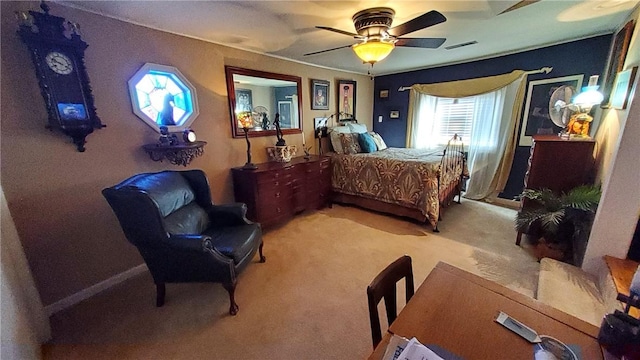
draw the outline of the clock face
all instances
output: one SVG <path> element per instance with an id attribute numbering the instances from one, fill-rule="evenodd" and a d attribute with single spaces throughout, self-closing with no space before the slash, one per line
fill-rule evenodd
<path id="1" fill-rule="evenodd" d="M 73 70 L 73 64 L 71 59 L 66 55 L 57 51 L 53 51 L 48 53 L 45 59 L 47 64 L 51 70 L 57 73 L 62 75 L 66 75 L 70 74 Z"/>

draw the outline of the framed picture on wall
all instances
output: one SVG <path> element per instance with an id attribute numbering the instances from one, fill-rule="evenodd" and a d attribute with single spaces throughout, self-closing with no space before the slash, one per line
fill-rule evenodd
<path id="1" fill-rule="evenodd" d="M 338 121 L 342 120 L 355 119 L 356 99 L 356 81 L 346 80 L 338 80 L 337 84 L 338 90 L 337 105 Z"/>
<path id="2" fill-rule="evenodd" d="M 601 90 L 604 96 L 604 99 L 601 108 L 607 108 L 611 106 L 610 102 L 616 76 L 623 69 L 625 60 L 633 32 L 635 25 L 633 20 L 627 23 L 621 30 L 616 33 L 609 56 L 609 62 L 606 74 L 602 83 Z"/>
<path id="3" fill-rule="evenodd" d="M 311 79 L 311 110 L 329 110 L 329 93 L 330 85 L 329 81 L 313 79 Z"/>
<path id="4" fill-rule="evenodd" d="M 237 113 L 245 111 L 251 111 L 253 107 L 252 104 L 252 94 L 251 90 L 247 89 L 235 89 L 236 101 L 236 107 L 235 112 Z"/>
<path id="5" fill-rule="evenodd" d="M 610 99 L 610 104 L 611 108 L 621 110 L 625 110 L 628 104 L 629 94 L 632 88 L 638 68 L 638 65 L 632 68 L 624 71 L 622 71 L 617 74 L 615 83 Z"/>
<path id="6" fill-rule="evenodd" d="M 529 84 L 526 100 L 520 135 L 519 146 L 532 146 L 532 136 L 538 134 L 558 134 L 562 129 L 554 124 L 551 119 L 549 113 L 549 103 L 552 93 L 559 87 L 563 85 L 567 85 L 572 87 L 578 91 L 581 89 L 584 76 L 581 74 L 562 77 L 532 81 Z"/>
<path id="7" fill-rule="evenodd" d="M 278 112 L 280 116 L 280 126 L 283 127 L 290 128 L 292 123 L 291 124 L 292 116 L 292 105 L 291 101 L 278 101 Z"/>

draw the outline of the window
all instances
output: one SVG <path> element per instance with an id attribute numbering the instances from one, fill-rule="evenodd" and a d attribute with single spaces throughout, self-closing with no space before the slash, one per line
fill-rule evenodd
<path id="1" fill-rule="evenodd" d="M 451 139 L 453 134 L 457 134 L 467 141 L 470 139 L 475 105 L 475 97 L 459 98 L 460 99 L 446 98 L 437 98 L 436 105 L 436 110 L 434 126 L 431 143 L 440 144 L 446 144 Z"/>
<path id="2" fill-rule="evenodd" d="M 427 95 L 420 95 L 417 101 L 418 115 L 418 120 L 413 139 L 413 146 L 417 148 L 431 149 L 440 147 L 447 144 L 454 134 L 459 135 L 463 140 L 469 143 L 473 126 L 473 118 L 477 116 L 478 104 L 478 96 L 454 99 Z"/>
<path id="3" fill-rule="evenodd" d="M 146 63 L 129 81 L 129 89 L 134 113 L 157 131 L 160 132 L 160 126 L 167 126 L 170 132 L 182 131 L 189 126 L 198 114 L 198 110 L 194 87 L 189 82 L 175 67 Z"/>

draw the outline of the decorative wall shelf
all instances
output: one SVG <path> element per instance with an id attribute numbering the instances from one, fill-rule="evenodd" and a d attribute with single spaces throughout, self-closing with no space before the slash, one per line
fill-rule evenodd
<path id="1" fill-rule="evenodd" d="M 186 166 L 196 157 L 201 156 L 204 152 L 204 146 L 208 143 L 204 141 L 196 141 L 192 143 L 183 143 L 176 145 L 161 145 L 156 143 L 143 145 L 143 149 L 147 152 L 152 160 L 157 161 L 162 161 L 166 159 L 172 164 Z"/>

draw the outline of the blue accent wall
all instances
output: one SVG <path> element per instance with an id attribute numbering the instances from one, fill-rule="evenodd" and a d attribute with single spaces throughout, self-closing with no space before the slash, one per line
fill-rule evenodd
<path id="1" fill-rule="evenodd" d="M 388 145 L 394 147 L 405 147 L 409 91 L 399 92 L 401 86 L 444 82 L 497 75 L 507 73 L 517 69 L 531 70 L 549 66 L 554 70 L 548 74 L 534 74 L 528 76 L 528 81 L 538 80 L 580 74 L 584 75 L 583 83 L 586 87 L 590 75 L 603 75 L 608 55 L 612 35 L 603 35 L 590 38 L 518 53 L 471 62 L 376 77 L 374 87 L 374 131 L 379 132 Z M 504 192 L 499 196 L 510 199 L 521 194 L 530 148 L 518 146 L 507 185 Z M 399 118 L 390 120 L 389 115 L 391 111 L 399 111 Z M 388 98 L 379 98 L 380 90 L 389 90 Z M 378 116 L 383 116 L 383 122 L 378 122 Z M 591 129 L 592 135 L 597 129 Z M 482 46 L 482 44 L 470 45 L 473 46 Z M 599 83 L 603 80 L 601 76 Z"/>

